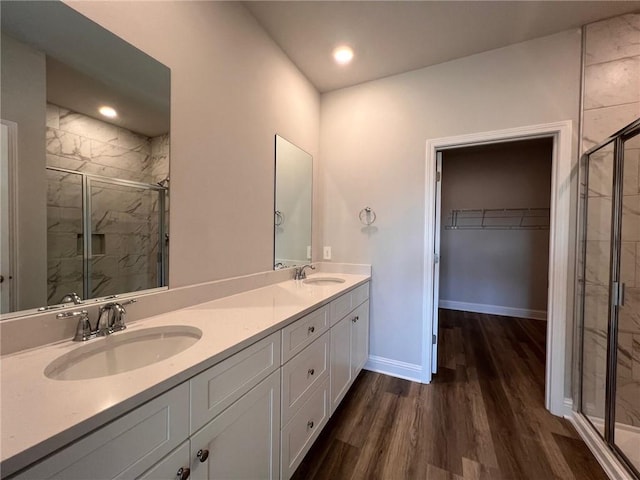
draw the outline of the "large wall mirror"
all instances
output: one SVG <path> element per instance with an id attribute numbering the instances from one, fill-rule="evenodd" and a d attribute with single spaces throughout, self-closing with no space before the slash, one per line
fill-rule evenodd
<path id="1" fill-rule="evenodd" d="M 274 250 L 274 269 L 306 264 L 311 260 L 312 212 L 312 156 L 287 140 L 276 134 L 275 143 L 276 175 L 275 179 Z"/>
<path id="2" fill-rule="evenodd" d="M 0 115 L 2 135 L 0 174 L 0 253 L 0 313 L 30 313 L 39 308 L 52 308 L 75 298 L 68 294 L 75 293 L 84 301 L 167 286 L 168 272 L 169 138 L 170 114 L 170 69 L 59 1 L 4 1 L 0 2 L 1 26 L 1 84 Z"/>

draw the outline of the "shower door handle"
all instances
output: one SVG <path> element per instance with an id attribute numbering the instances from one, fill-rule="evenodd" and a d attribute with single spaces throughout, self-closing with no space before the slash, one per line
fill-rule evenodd
<path id="1" fill-rule="evenodd" d="M 618 282 L 613 282 L 612 289 L 613 287 L 613 299 L 614 305 L 619 307 L 624 306 L 625 288 L 625 284 Z"/>

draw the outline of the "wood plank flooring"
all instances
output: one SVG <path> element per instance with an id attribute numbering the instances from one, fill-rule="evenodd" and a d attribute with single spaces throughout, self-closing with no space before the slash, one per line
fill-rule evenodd
<path id="1" fill-rule="evenodd" d="M 382 479 L 386 480 L 535 479 L 607 479 L 606 475 L 568 421 L 551 415 L 544 407 L 545 346 L 546 322 L 446 310 L 441 310 L 439 356 L 439 370 L 432 384 L 425 385 L 365 371 L 360 376 L 294 475 L 295 480 Z"/>

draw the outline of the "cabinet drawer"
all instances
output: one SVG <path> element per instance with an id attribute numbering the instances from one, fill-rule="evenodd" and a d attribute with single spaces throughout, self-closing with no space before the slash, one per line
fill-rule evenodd
<path id="1" fill-rule="evenodd" d="M 281 450 L 282 458 L 281 465 L 282 479 L 289 479 L 299 465 L 326 423 L 329 416 L 328 379 L 326 379 L 313 393 L 282 431 L 281 438 L 282 445 Z"/>
<path id="2" fill-rule="evenodd" d="M 62 479 L 66 480 L 107 479 L 127 479 L 137 477 L 166 456 L 188 437 L 189 395 L 188 383 L 183 384 L 141 406 L 81 439 L 15 477 L 13 479 Z"/>
<path id="3" fill-rule="evenodd" d="M 331 311 L 331 326 L 335 325 L 342 318 L 351 311 L 351 293 L 349 292 L 344 294 L 338 298 L 332 301 L 330 305 Z"/>
<path id="4" fill-rule="evenodd" d="M 282 329 L 282 362 L 283 364 L 289 360 L 308 345 L 323 334 L 329 327 L 329 306 L 327 305 L 312 312 L 293 323 Z"/>
<path id="5" fill-rule="evenodd" d="M 250 346 L 202 373 L 190 380 L 191 398 L 191 416 L 190 433 L 195 432 L 274 371 L 279 368 L 280 348 L 280 333 L 276 332 Z"/>
<path id="6" fill-rule="evenodd" d="M 367 283 L 363 284 L 351 291 L 352 304 L 352 308 L 355 308 L 361 304 L 369 298 L 369 291 L 370 285 L 368 281 Z"/>
<path id="7" fill-rule="evenodd" d="M 328 377 L 330 332 L 328 331 L 292 359 L 282 367 L 282 385 L 283 389 L 282 402 L 282 426 L 286 425 L 300 407 L 313 392 L 318 384 Z"/>
<path id="8" fill-rule="evenodd" d="M 346 293 L 340 297 L 332 301 L 330 305 L 331 320 L 330 323 L 332 327 L 350 312 L 369 298 L 369 282 L 368 282 Z"/>

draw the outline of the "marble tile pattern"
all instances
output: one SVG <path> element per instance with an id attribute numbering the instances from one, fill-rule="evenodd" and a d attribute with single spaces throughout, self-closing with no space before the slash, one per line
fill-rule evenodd
<path id="1" fill-rule="evenodd" d="M 94 256 L 91 263 L 92 297 L 101 296 L 156 287 L 158 282 L 158 193 L 140 188 L 117 186 L 92 180 L 92 230 L 104 244 L 105 251 Z M 107 177 L 155 184 L 169 176 L 169 134 L 151 138 L 52 104 L 47 104 L 46 128 L 47 165 L 100 175 Z M 48 171 L 48 295 L 50 304 L 57 303 L 64 294 L 72 291 L 81 293 L 83 284 L 82 227 L 82 188 L 80 175 Z"/>
<path id="2" fill-rule="evenodd" d="M 586 26 L 585 31 L 582 152 L 588 150 L 640 117 L 640 13 L 635 13 L 609 19 Z M 585 297 L 583 355 L 583 407 L 587 415 L 602 419 L 605 411 L 606 354 L 609 293 L 609 252 L 611 233 L 611 213 L 613 170 L 613 147 L 608 146 L 590 156 L 589 175 L 587 230 L 584 293 Z M 625 305 L 620 308 L 619 317 L 616 421 L 628 425 L 640 427 L 640 145 L 625 150 L 623 194 L 623 217 L 621 255 L 621 279 L 625 286 Z"/>
<path id="3" fill-rule="evenodd" d="M 585 32 L 583 114 L 583 131 L 582 146 L 584 151 L 594 146 L 618 130 L 640 117 L 640 13 L 633 13 L 586 25 Z"/>

